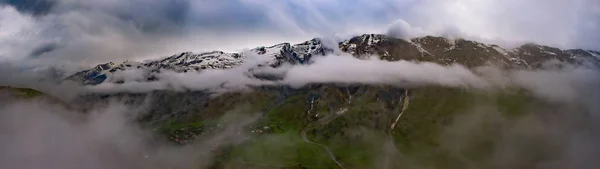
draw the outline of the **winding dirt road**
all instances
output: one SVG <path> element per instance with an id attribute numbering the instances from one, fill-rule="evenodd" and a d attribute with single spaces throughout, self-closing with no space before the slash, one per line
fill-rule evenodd
<path id="1" fill-rule="evenodd" d="M 317 121 L 319 124 L 312 126 L 310 125 L 301 131 L 301 135 L 304 142 L 311 144 L 317 145 L 322 147 L 328 152 L 329 156 L 340 168 L 345 169 L 345 167 L 343 167 L 343 164 L 337 160 L 334 154 L 329 147 L 323 144 L 317 143 L 310 140 L 306 135 L 308 131 L 319 125 L 322 125 L 327 123 L 333 120 L 333 119 L 326 122 L 320 122 L 320 123 Z M 340 115 L 347 111 L 348 110 L 344 108 L 335 113 L 334 116 Z"/>

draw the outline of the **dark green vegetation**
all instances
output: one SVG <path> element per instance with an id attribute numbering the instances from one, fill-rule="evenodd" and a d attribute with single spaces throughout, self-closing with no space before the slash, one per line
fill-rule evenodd
<path id="1" fill-rule="evenodd" d="M 41 96 L 45 95 L 43 93 L 33 89 L 25 88 L 18 88 L 12 87 L 0 86 L 0 91 L 7 91 L 11 93 L 14 96 L 26 98 L 32 98 Z"/>

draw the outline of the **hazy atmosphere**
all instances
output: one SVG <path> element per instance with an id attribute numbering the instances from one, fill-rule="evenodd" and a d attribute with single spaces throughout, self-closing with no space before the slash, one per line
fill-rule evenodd
<path id="1" fill-rule="evenodd" d="M 600 33 L 600 1 L 590 0 L 212 0 L 0 0 L 0 168 L 21 169 L 47 168 L 52 169 L 153 168 L 279 168 L 476 169 L 480 168 L 593 169 L 599 167 L 600 134 Z"/>

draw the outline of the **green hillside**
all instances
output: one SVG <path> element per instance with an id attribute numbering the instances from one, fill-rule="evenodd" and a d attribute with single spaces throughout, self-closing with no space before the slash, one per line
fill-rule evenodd
<path id="1" fill-rule="evenodd" d="M 186 109 L 196 111 L 189 114 L 169 114 L 169 118 L 147 117 L 145 122 L 152 121 L 155 126 L 159 126 L 161 132 L 176 143 L 185 144 L 197 136 L 215 129 L 218 121 L 226 110 L 235 107 L 244 107 L 245 113 L 262 113 L 260 120 L 248 127 L 249 139 L 241 144 L 223 148 L 213 168 L 233 167 L 254 168 L 342 168 L 371 168 L 386 165 L 391 168 L 463 168 L 469 165 L 485 167 L 486 163 L 470 165 L 469 161 L 480 161 L 490 156 L 494 150 L 494 139 L 501 139 L 493 131 L 503 124 L 489 124 L 485 121 L 481 122 L 481 131 L 470 133 L 468 143 L 461 144 L 463 151 L 457 152 L 447 150 L 443 143 L 447 128 L 457 125 L 457 117 L 489 113 L 476 110 L 483 104 L 487 110 L 508 121 L 531 114 L 527 111 L 532 105 L 534 100 L 527 92 L 515 89 L 490 92 L 472 90 L 435 87 L 425 87 L 406 90 L 389 86 L 373 86 L 361 85 L 347 86 L 325 85 L 314 85 L 300 89 L 260 89 L 249 92 L 229 93 L 209 98 L 205 103 L 185 97 L 193 97 L 182 93 L 169 93 L 175 98 L 159 104 L 163 107 L 171 107 L 170 110 L 179 111 L 178 106 L 187 105 Z M 398 120 L 393 129 L 390 128 L 397 118 Z M 155 119 L 169 119 L 162 122 Z"/>

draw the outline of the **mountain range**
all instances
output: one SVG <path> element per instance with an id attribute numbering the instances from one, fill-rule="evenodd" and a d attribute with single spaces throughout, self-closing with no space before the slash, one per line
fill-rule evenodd
<path id="1" fill-rule="evenodd" d="M 320 39 L 316 38 L 297 44 L 283 43 L 265 47 L 257 47 L 246 52 L 234 53 L 228 53 L 220 51 L 215 51 L 202 53 L 184 52 L 161 59 L 143 63 L 130 61 L 120 62 L 111 62 L 98 65 L 91 69 L 79 72 L 66 78 L 84 84 L 98 84 L 108 80 L 115 83 L 121 83 L 122 81 L 110 78 L 114 73 L 119 71 L 140 69 L 149 72 L 158 72 L 162 70 L 169 70 L 178 72 L 197 71 L 208 69 L 228 69 L 242 64 L 248 56 L 253 55 L 265 58 L 266 62 L 262 64 L 276 67 L 282 64 L 309 64 L 312 57 L 334 54 L 335 48 L 360 58 L 365 56 L 376 55 L 385 60 L 392 61 L 403 60 L 426 61 L 433 62 L 445 65 L 457 63 L 470 67 L 481 66 L 487 64 L 493 64 L 497 66 L 517 68 L 539 68 L 543 63 L 553 60 L 573 64 L 587 64 L 598 65 L 600 61 L 600 52 L 591 50 L 575 49 L 563 50 L 556 48 L 542 45 L 530 44 L 525 44 L 513 49 L 505 49 L 499 46 L 462 39 L 452 39 L 441 37 L 427 36 L 405 40 L 379 34 L 365 34 L 339 42 L 337 46 L 326 46 Z M 155 78 L 148 72 L 147 81 Z"/>

